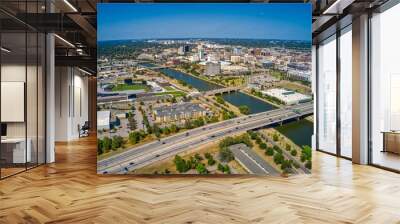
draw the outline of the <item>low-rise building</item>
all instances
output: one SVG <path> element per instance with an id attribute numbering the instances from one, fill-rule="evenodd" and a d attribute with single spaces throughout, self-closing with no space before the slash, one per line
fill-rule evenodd
<path id="1" fill-rule="evenodd" d="M 240 63 L 241 61 L 241 56 L 239 56 L 233 55 L 235 56 L 231 56 L 230 61 L 233 63 Z"/>
<path id="2" fill-rule="evenodd" d="M 155 118 L 155 122 L 160 123 L 165 123 L 184 120 L 193 119 L 194 119 L 205 116 L 207 112 L 206 109 L 202 108 L 199 104 L 189 103 L 178 103 L 180 104 L 175 104 L 168 106 L 163 106 L 156 108 L 154 108 L 153 113 Z"/>
<path id="3" fill-rule="evenodd" d="M 243 74 L 249 72 L 249 68 L 245 67 L 246 66 L 234 65 L 225 65 L 227 66 L 222 66 L 221 68 L 224 74 L 229 74 L 238 75 Z"/>
<path id="4" fill-rule="evenodd" d="M 163 90 L 163 88 L 156 82 L 151 81 L 147 81 L 146 84 L 151 87 L 152 92 L 162 92 Z"/>
<path id="5" fill-rule="evenodd" d="M 290 69 L 287 71 L 287 75 L 288 77 L 293 79 L 306 81 L 311 82 L 311 71 L 309 70 L 296 70 Z"/>
<path id="6" fill-rule="evenodd" d="M 307 102 L 312 100 L 312 97 L 307 95 L 302 94 L 294 91 L 280 88 L 273 88 L 275 89 L 271 89 L 264 91 L 262 91 L 262 94 L 269 96 L 274 97 L 285 103 L 286 105 L 290 105 Z"/>
<path id="7" fill-rule="evenodd" d="M 100 130 L 104 130 L 106 131 L 110 129 L 111 112 L 109 111 L 97 111 L 97 129 Z"/>
<path id="8" fill-rule="evenodd" d="M 214 76 L 221 73 L 221 65 L 218 61 L 217 63 L 211 62 L 207 62 L 205 65 L 204 75 L 210 76 Z"/>

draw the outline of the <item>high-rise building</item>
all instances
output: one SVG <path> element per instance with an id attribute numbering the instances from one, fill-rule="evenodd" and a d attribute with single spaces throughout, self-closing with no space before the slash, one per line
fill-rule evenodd
<path id="1" fill-rule="evenodd" d="M 233 54 L 236 55 L 240 55 L 242 53 L 242 49 L 238 47 L 234 48 L 233 49 Z"/>
<path id="2" fill-rule="evenodd" d="M 188 45 L 183 45 L 185 46 L 180 46 L 178 49 L 178 53 L 179 55 L 183 55 L 188 52 L 190 51 L 190 46 Z"/>
<path id="3" fill-rule="evenodd" d="M 198 52 L 199 60 L 205 60 L 205 53 L 204 49 L 199 49 Z"/>

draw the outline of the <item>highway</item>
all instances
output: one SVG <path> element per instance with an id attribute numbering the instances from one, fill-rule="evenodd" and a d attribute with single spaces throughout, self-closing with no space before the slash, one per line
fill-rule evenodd
<path id="1" fill-rule="evenodd" d="M 279 175 L 279 172 L 269 164 L 255 152 L 250 148 L 249 147 L 242 143 L 230 146 L 229 148 L 235 156 L 235 160 L 239 162 L 250 174 L 263 175 L 272 175 L 276 176 Z"/>
<path id="2" fill-rule="evenodd" d="M 125 173 L 164 159 L 193 148 L 222 138 L 236 133 L 266 126 L 313 113 L 313 102 L 285 107 L 256 114 L 247 115 L 228 120 L 206 125 L 198 128 L 189 130 L 175 135 L 163 138 L 158 141 L 154 141 L 131 149 L 124 152 L 102 160 L 98 161 L 97 168 L 97 173 Z"/>

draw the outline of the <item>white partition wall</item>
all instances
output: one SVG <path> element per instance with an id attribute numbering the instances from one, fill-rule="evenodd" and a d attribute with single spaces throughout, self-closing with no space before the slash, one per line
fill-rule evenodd
<path id="1" fill-rule="evenodd" d="M 56 67 L 55 88 L 55 141 L 68 141 L 80 138 L 79 135 L 78 127 L 83 125 L 88 119 L 88 77 L 78 69 L 73 67 Z"/>

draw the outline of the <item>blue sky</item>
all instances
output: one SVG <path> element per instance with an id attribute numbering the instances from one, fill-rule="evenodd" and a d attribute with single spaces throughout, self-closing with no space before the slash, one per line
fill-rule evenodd
<path id="1" fill-rule="evenodd" d="M 131 4 L 105 3 L 103 4 L 98 4 L 98 31 L 97 35 L 99 41 L 110 40 L 141 39 L 164 38 L 243 38 L 266 39 L 305 40 L 311 41 L 311 4 L 241 4 L 235 3 L 227 4 L 223 3 L 219 4 L 153 4 L 149 3 L 141 4 Z"/>

